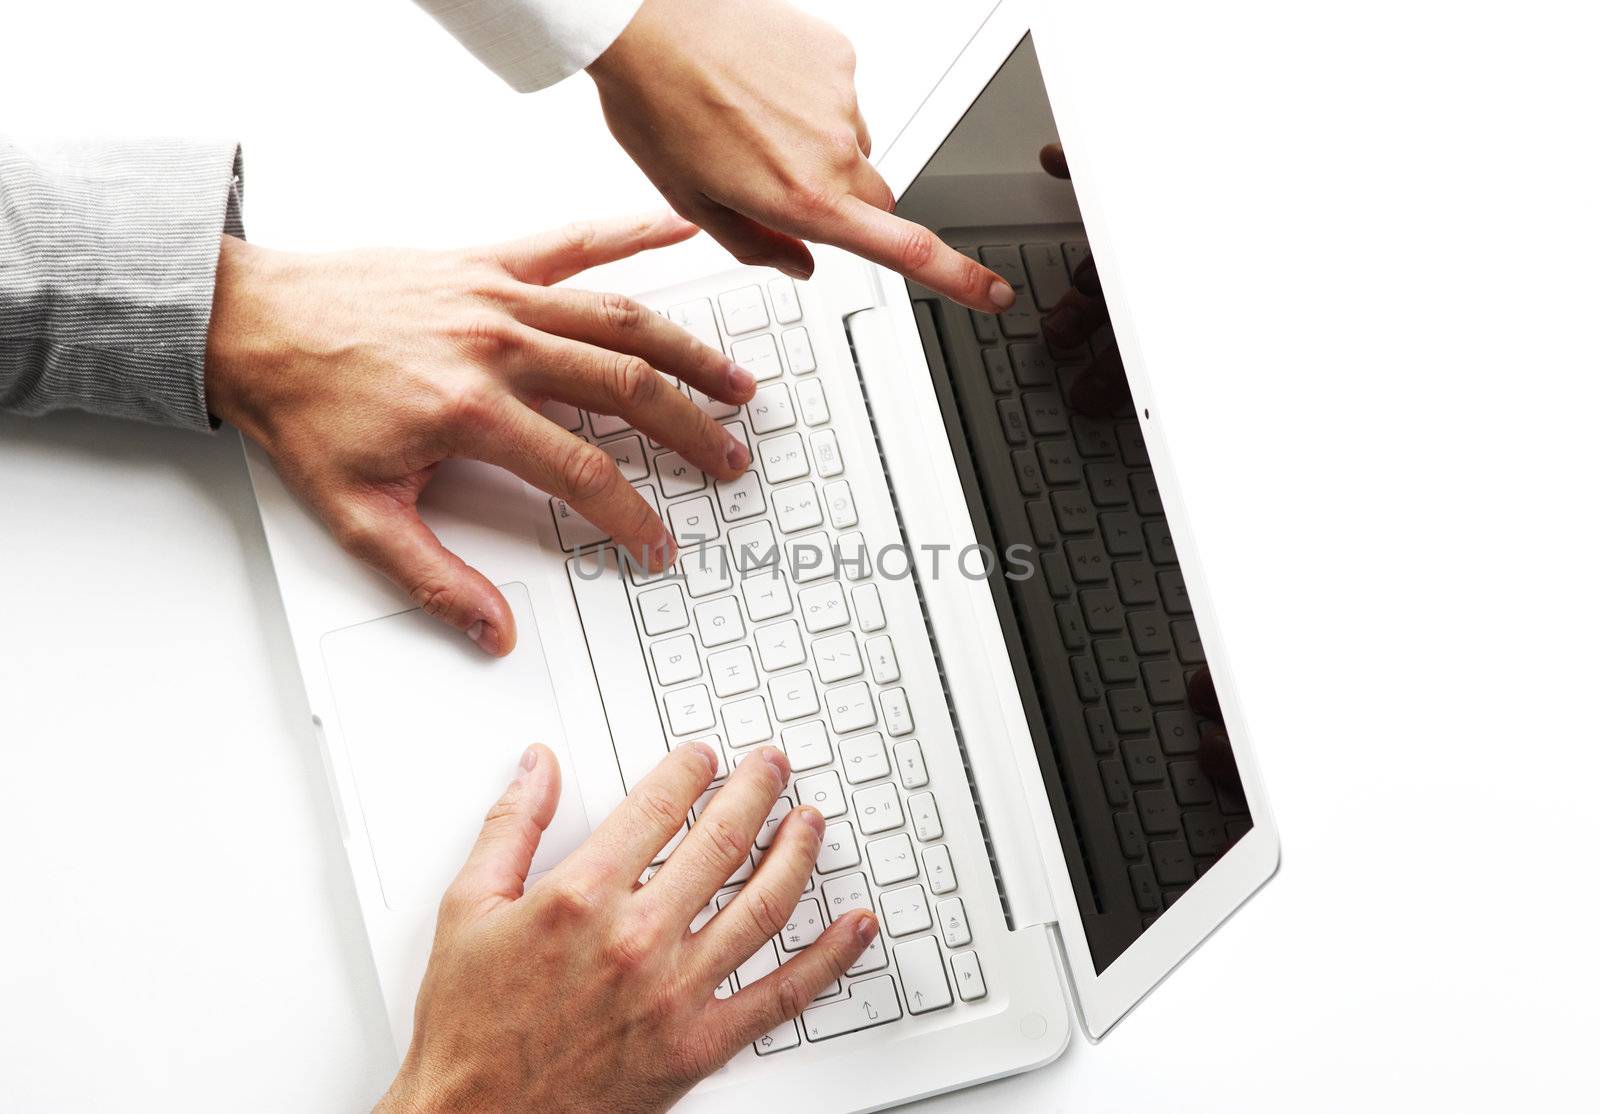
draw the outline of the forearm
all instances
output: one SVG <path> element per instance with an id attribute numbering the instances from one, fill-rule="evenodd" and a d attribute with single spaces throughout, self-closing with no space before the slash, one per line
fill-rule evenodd
<path id="1" fill-rule="evenodd" d="M 204 362 L 220 240 L 225 231 L 241 235 L 238 148 L 233 144 L 172 140 L 120 141 L 25 147 L 0 136 L 0 409 L 30 415 L 71 408 L 195 429 L 211 428 L 204 387 Z"/>

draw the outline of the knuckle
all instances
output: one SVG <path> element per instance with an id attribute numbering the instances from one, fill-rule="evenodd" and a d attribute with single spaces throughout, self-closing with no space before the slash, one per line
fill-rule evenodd
<path id="1" fill-rule="evenodd" d="M 913 224 L 905 226 L 900 235 L 900 240 L 896 250 L 896 257 L 904 271 L 913 272 L 921 269 L 931 261 L 936 250 L 937 242 L 933 234 L 925 228 Z"/>
<path id="2" fill-rule="evenodd" d="M 338 544 L 349 554 L 363 560 L 369 559 L 377 550 L 383 533 L 379 522 L 370 515 L 360 512 L 350 511 L 342 514 L 331 522 L 330 527 Z"/>
<path id="3" fill-rule="evenodd" d="M 676 828 L 685 821 L 686 814 L 671 797 L 657 789 L 650 787 L 641 787 L 633 796 L 634 806 L 651 826 L 664 831 Z"/>
<path id="4" fill-rule="evenodd" d="M 559 244 L 564 253 L 576 256 L 587 255 L 596 239 L 597 231 L 592 221 L 577 221 L 564 226 L 559 232 Z"/>
<path id="5" fill-rule="evenodd" d="M 732 862 L 741 858 L 748 853 L 750 845 L 741 835 L 732 824 L 725 820 L 712 816 L 701 820 L 697 827 L 704 829 L 705 838 L 709 841 L 713 851 L 720 860 Z"/>
<path id="6" fill-rule="evenodd" d="M 764 939 L 776 936 L 784 927 L 787 921 L 787 913 L 770 892 L 763 888 L 746 888 L 745 899 L 749 903 L 748 914 L 755 933 Z"/>
<path id="7" fill-rule="evenodd" d="M 853 166 L 860 158 L 860 139 L 854 131 L 842 128 L 824 133 L 823 142 L 830 159 L 837 164 L 846 167 Z"/>
<path id="8" fill-rule="evenodd" d="M 618 409 L 626 411 L 633 410 L 645 404 L 653 393 L 656 386 L 656 372 L 640 357 L 618 353 L 610 369 L 607 393 Z"/>
<path id="9" fill-rule="evenodd" d="M 816 178 L 802 178 L 794 183 L 788 192 L 788 205 L 793 216 L 802 221 L 816 221 L 830 216 L 837 207 L 837 191 L 831 184 Z"/>
<path id="10" fill-rule="evenodd" d="M 542 901 L 558 920 L 571 921 L 586 921 L 597 913 L 601 904 L 600 890 L 589 879 L 576 875 L 569 875 L 564 877 L 548 879 L 540 888 Z"/>
<path id="11" fill-rule="evenodd" d="M 412 601 L 426 614 L 435 618 L 443 616 L 450 612 L 454 607 L 456 596 L 450 585 L 425 578 L 408 589 L 408 594 Z"/>
<path id="12" fill-rule="evenodd" d="M 775 990 L 775 1000 L 784 1020 L 797 1017 L 809 1003 L 810 997 L 798 976 L 783 969 L 779 974 Z"/>
<path id="13" fill-rule="evenodd" d="M 480 428 L 489 422 L 493 404 L 493 396 L 481 383 L 465 381 L 453 383 L 440 389 L 434 404 L 435 418 L 443 428 L 453 430 Z"/>
<path id="14" fill-rule="evenodd" d="M 615 470 L 612 458 L 603 450 L 587 442 L 575 442 L 568 450 L 560 470 L 560 476 L 566 490 L 562 493 L 571 503 L 598 498 L 610 488 Z"/>
<path id="15" fill-rule="evenodd" d="M 602 954 L 610 969 L 620 974 L 642 970 L 657 952 L 660 945 L 660 933 L 652 924 L 636 917 L 620 919 L 603 941 Z"/>
<path id="16" fill-rule="evenodd" d="M 644 307 L 632 299 L 620 294 L 612 293 L 603 293 L 599 299 L 599 312 L 606 326 L 615 331 L 627 332 L 639 329 L 646 320 Z"/>

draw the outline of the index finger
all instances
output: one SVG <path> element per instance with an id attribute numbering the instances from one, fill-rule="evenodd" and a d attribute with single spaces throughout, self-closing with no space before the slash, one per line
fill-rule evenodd
<path id="1" fill-rule="evenodd" d="M 833 220 L 810 231 L 811 237 L 858 254 L 969 308 L 983 312 L 998 313 L 1008 309 L 1017 299 L 1010 282 L 949 246 L 927 228 L 878 208 L 853 195 L 842 200 Z"/>
<path id="2" fill-rule="evenodd" d="M 490 253 L 519 281 L 541 285 L 551 285 L 593 267 L 626 258 L 643 251 L 672 245 L 693 237 L 699 227 L 668 210 L 653 213 L 596 221 L 578 222 L 493 248 Z"/>

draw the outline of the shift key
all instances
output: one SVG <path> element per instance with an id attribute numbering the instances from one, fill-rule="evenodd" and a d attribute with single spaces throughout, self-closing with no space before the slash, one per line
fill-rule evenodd
<path id="1" fill-rule="evenodd" d="M 893 978 L 884 975 L 854 983 L 851 987 L 848 998 L 807 1009 L 801 1017 L 808 1040 L 818 1041 L 897 1020 L 902 1016 Z"/>

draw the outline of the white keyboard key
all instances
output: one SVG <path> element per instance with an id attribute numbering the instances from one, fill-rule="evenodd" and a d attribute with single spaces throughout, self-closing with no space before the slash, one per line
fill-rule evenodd
<path id="1" fill-rule="evenodd" d="M 977 1001 L 986 996 L 986 988 L 977 953 L 973 951 L 964 951 L 951 956 L 951 966 L 958 993 L 963 1002 Z"/>
<path id="2" fill-rule="evenodd" d="M 802 436 L 798 433 L 789 433 L 766 439 L 758 443 L 757 455 L 761 462 L 763 474 L 770 485 L 806 476 L 810 471 Z"/>
<path id="3" fill-rule="evenodd" d="M 860 531 L 850 531 L 839 536 L 836 545 L 837 562 L 840 571 L 849 581 L 860 581 L 872 572 L 870 556 L 864 536 Z"/>
<path id="4" fill-rule="evenodd" d="M 646 635 L 654 636 L 680 629 L 688 625 L 688 616 L 682 591 L 677 584 L 670 584 L 642 593 L 639 598 L 639 609 Z"/>
<path id="5" fill-rule="evenodd" d="M 928 899 L 921 885 L 913 885 L 904 888 L 885 891 L 880 895 L 880 902 L 884 917 L 884 928 L 891 936 L 901 936 L 928 930 L 932 927 L 931 912 Z"/>
<path id="6" fill-rule="evenodd" d="M 731 336 L 738 336 L 768 327 L 769 319 L 760 287 L 751 285 L 721 294 L 718 299 L 727 333 Z"/>
<path id="7" fill-rule="evenodd" d="M 734 568 L 743 574 L 765 568 L 776 569 L 781 563 L 779 549 L 775 534 L 770 523 L 763 519 L 730 529 L 728 539 L 732 551 Z"/>
<path id="8" fill-rule="evenodd" d="M 794 807 L 791 798 L 784 796 L 777 799 L 764 820 L 755 840 L 755 848 L 764 850 L 770 847 L 780 826 L 787 815 Z"/>
<path id="9" fill-rule="evenodd" d="M 779 530 L 787 534 L 818 526 L 823 522 L 822 504 L 818 497 L 815 485 L 808 480 L 800 483 L 776 489 L 772 497 Z"/>
<path id="10" fill-rule="evenodd" d="M 782 948 L 788 952 L 796 952 L 814 942 L 826 926 L 820 905 L 814 897 L 799 902 L 779 935 Z"/>
<path id="11" fill-rule="evenodd" d="M 732 587 L 732 572 L 726 550 L 722 547 L 699 544 L 680 550 L 679 568 L 683 575 L 686 588 L 690 597 L 698 599 L 718 593 Z"/>
<path id="12" fill-rule="evenodd" d="M 570 431 L 579 432 L 582 428 L 582 412 L 570 404 L 549 398 L 538 408 L 538 412 L 544 417 Z"/>
<path id="13" fill-rule="evenodd" d="M 816 665 L 818 677 L 825 685 L 859 676 L 862 671 L 862 662 L 854 634 L 847 631 L 820 639 L 813 643 L 812 652 Z"/>
<path id="14" fill-rule="evenodd" d="M 681 736 L 709 729 L 715 725 L 715 718 L 709 693 L 704 685 L 696 685 L 666 693 L 664 701 L 672 733 Z"/>
<path id="15" fill-rule="evenodd" d="M 796 780 L 794 786 L 797 802 L 802 805 L 810 805 L 816 808 L 827 818 L 839 817 L 847 811 L 845 795 L 837 773 L 830 770 Z"/>
<path id="16" fill-rule="evenodd" d="M 903 788 L 910 790 L 920 788 L 928 784 L 928 777 L 920 744 L 914 739 L 896 743 L 894 747 L 894 760 L 900 782 Z"/>
<path id="17" fill-rule="evenodd" d="M 749 958 L 736 969 L 735 976 L 740 987 L 748 987 L 766 975 L 778 969 L 780 963 L 777 951 L 771 941 L 767 941 Z"/>
<path id="18" fill-rule="evenodd" d="M 764 512 L 766 508 L 759 477 L 754 471 L 746 471 L 737 480 L 717 483 L 716 490 L 723 517 L 727 522 L 732 523 Z"/>
<path id="19" fill-rule="evenodd" d="M 692 635 L 684 634 L 650 644 L 650 653 L 656 669 L 657 681 L 663 688 L 700 677 L 701 663 L 698 650 Z"/>
<path id="20" fill-rule="evenodd" d="M 830 521 L 834 528 L 844 530 L 857 524 L 858 518 L 852 493 L 848 482 L 841 480 L 824 486 L 824 499 L 827 505 Z"/>
<path id="21" fill-rule="evenodd" d="M 809 633 L 819 633 L 845 626 L 849 621 L 849 613 L 842 586 L 833 581 L 803 589 L 799 593 L 799 602 L 802 619 Z"/>
<path id="22" fill-rule="evenodd" d="M 757 623 L 789 614 L 793 611 L 793 601 L 786 579 L 781 571 L 774 567 L 750 572 L 741 581 L 741 590 L 751 622 Z M 767 665 L 768 670 L 782 667 Z"/>
<path id="23" fill-rule="evenodd" d="M 872 900 L 865 873 L 858 872 L 826 880 L 822 884 L 824 905 L 831 920 L 836 920 L 854 909 L 872 910 Z"/>
<path id="24" fill-rule="evenodd" d="M 718 697 L 725 698 L 751 691 L 759 684 L 753 654 L 747 646 L 738 646 L 707 657 L 706 666 L 713 689 Z"/>
<path id="25" fill-rule="evenodd" d="M 824 388 L 820 379 L 809 378 L 795 382 L 794 389 L 802 420 L 808 426 L 818 426 L 827 423 L 831 417 Z"/>
<path id="26" fill-rule="evenodd" d="M 888 775 L 890 769 L 881 733 L 872 732 L 841 740 L 839 745 L 840 759 L 846 780 L 852 784 L 859 784 Z"/>
<path id="27" fill-rule="evenodd" d="M 923 854 L 923 863 L 928 875 L 930 888 L 934 894 L 949 893 L 957 887 L 957 881 L 948 847 L 942 844 L 927 848 Z"/>
<path id="28" fill-rule="evenodd" d="M 561 547 L 565 550 L 572 551 L 596 545 L 608 540 L 609 536 L 580 515 L 564 500 L 553 497 L 549 500 Z"/>
<path id="29" fill-rule="evenodd" d="M 689 392 L 689 398 L 694 405 L 713 419 L 721 419 L 736 415 L 740 409 L 737 405 L 726 403 L 710 396 L 696 388 L 690 387 Z"/>
<path id="30" fill-rule="evenodd" d="M 757 651 L 764 669 L 773 672 L 800 664 L 805 660 L 805 648 L 798 624 L 790 620 L 757 629 L 755 636 Z"/>
<path id="31" fill-rule="evenodd" d="M 607 663 L 596 675 L 625 789 L 631 790 L 668 752 L 659 709 L 651 695 L 651 681 L 632 605 L 619 571 L 616 550 L 606 550 L 597 565 L 580 558 L 567 561 L 569 580 L 590 652 Z"/>
<path id="32" fill-rule="evenodd" d="M 702 471 L 688 462 L 679 453 L 673 452 L 656 456 L 656 467 L 663 495 L 669 499 L 704 489 L 706 479 Z"/>
<path id="33" fill-rule="evenodd" d="M 851 593 L 860 630 L 871 633 L 880 630 L 886 626 L 886 619 L 877 585 L 867 584 L 854 588 Z"/>
<path id="34" fill-rule="evenodd" d="M 674 744 L 674 749 L 695 741 L 702 742 L 711 747 L 716 757 L 717 764 L 713 778 L 714 784 L 726 778 L 729 771 L 726 754 L 719 735 L 713 734 L 701 734 L 692 739 L 682 740 Z M 703 800 L 715 794 L 717 786 L 713 784 L 712 788 L 702 795 Z M 698 817 L 700 804 L 698 799 L 694 807 Z"/>
<path id="35" fill-rule="evenodd" d="M 603 438 L 632 429 L 626 419 L 619 416 L 594 412 L 589 412 L 590 422 L 595 439 Z"/>
<path id="36" fill-rule="evenodd" d="M 841 735 L 873 726 L 877 722 L 869 687 L 865 682 L 857 682 L 829 690 L 827 694 L 828 715 L 834 732 Z"/>
<path id="37" fill-rule="evenodd" d="M 756 1040 L 752 1046 L 758 1056 L 776 1053 L 799 1046 L 801 1040 L 796 1021 L 785 1021 L 776 1028 Z"/>
<path id="38" fill-rule="evenodd" d="M 802 313 L 797 291 L 792 280 L 786 276 L 770 279 L 767 285 L 775 318 L 779 324 L 792 324 L 800 320 Z"/>
<path id="39" fill-rule="evenodd" d="M 786 543 L 790 573 L 797 584 L 822 579 L 830 579 L 836 574 L 836 560 L 831 541 L 825 532 L 820 531 L 800 536 Z"/>
<path id="40" fill-rule="evenodd" d="M 645 456 L 643 443 L 640 437 L 634 436 L 605 443 L 599 446 L 612 456 L 624 478 L 631 482 L 642 480 L 649 475 L 649 467 Z"/>
<path id="41" fill-rule="evenodd" d="M 855 792 L 853 800 L 860 830 L 865 835 L 872 835 L 902 827 L 905 819 L 897 789 L 892 783 L 884 783 Z"/>
<path id="42" fill-rule="evenodd" d="M 730 350 L 731 357 L 752 374 L 756 381 L 763 382 L 783 375 L 783 366 L 779 356 L 776 342 L 770 333 L 733 341 Z"/>
<path id="43" fill-rule="evenodd" d="M 792 427 L 796 421 L 792 397 L 785 383 L 774 383 L 760 388 L 747 405 L 752 429 L 758 435 L 771 433 Z"/>
<path id="44" fill-rule="evenodd" d="M 942 823 L 934 794 L 925 792 L 909 797 L 906 803 L 911 816 L 913 829 L 919 841 L 930 842 L 940 839 L 943 835 Z"/>
<path id="45" fill-rule="evenodd" d="M 817 366 L 815 357 L 807 331 L 803 327 L 785 331 L 782 336 L 785 352 L 788 358 L 791 371 L 796 375 L 804 375 L 815 371 Z"/>
<path id="46" fill-rule="evenodd" d="M 695 542 L 712 540 L 718 537 L 719 528 L 710 498 L 701 497 L 669 505 L 668 516 L 673 533 L 680 546 L 692 546 Z"/>
<path id="47" fill-rule="evenodd" d="M 829 765 L 834 759 L 826 730 L 820 719 L 784 728 L 782 732 L 782 742 L 789 759 L 792 771 L 797 773 Z"/>
<path id="48" fill-rule="evenodd" d="M 913 1015 L 949 1007 L 953 1001 L 938 942 L 933 936 L 895 945 L 894 949 L 896 965 L 900 973 L 908 1009 Z"/>
<path id="49" fill-rule="evenodd" d="M 886 730 L 891 737 L 898 737 L 910 734 L 914 729 L 914 723 L 906 694 L 903 688 L 883 690 L 880 696 Z"/>
<path id="50" fill-rule="evenodd" d="M 867 857 L 873 878 L 880 887 L 915 878 L 918 873 L 917 859 L 909 837 L 903 833 L 867 843 Z"/>
<path id="51" fill-rule="evenodd" d="M 729 745 L 738 749 L 771 739 L 773 733 L 764 698 L 753 696 L 724 705 L 722 712 Z"/>
<path id="52" fill-rule="evenodd" d="M 830 429 L 823 429 L 811 435 L 812 449 L 819 475 L 829 479 L 844 472 L 844 467 L 836 433 Z"/>
<path id="53" fill-rule="evenodd" d="M 960 898 L 948 898 L 937 902 L 935 913 L 945 944 L 952 949 L 965 946 L 971 943 L 972 937 L 963 902 Z"/>
<path id="54" fill-rule="evenodd" d="M 669 319 L 683 328 L 709 347 L 720 351 L 722 347 L 714 313 L 709 299 L 704 298 L 673 306 L 666 312 Z"/>
<path id="55" fill-rule="evenodd" d="M 866 645 L 867 660 L 870 664 L 874 681 L 881 685 L 892 684 L 900 679 L 900 670 L 891 639 L 887 636 L 880 636 L 867 640 Z"/>
<path id="56" fill-rule="evenodd" d="M 1025 268 L 1032 287 L 1035 303 L 1043 313 L 1051 311 L 1070 289 L 1070 278 L 1058 245 L 1053 243 L 1029 243 L 1022 245 L 1022 256 Z"/>
<path id="57" fill-rule="evenodd" d="M 809 1008 L 801 1017 L 807 1039 L 815 1042 L 898 1020 L 902 1014 L 893 978 L 885 975 L 853 983 L 846 998 Z"/>
<path id="58" fill-rule="evenodd" d="M 853 829 L 848 822 L 837 822 L 826 826 L 818 856 L 816 869 L 819 875 L 859 865 L 861 861 L 860 852 Z"/>
<path id="59" fill-rule="evenodd" d="M 789 722 L 816 715 L 820 709 L 815 683 L 810 673 L 806 671 L 799 671 L 772 678 L 768 682 L 773 714 L 781 722 Z"/>
<path id="60" fill-rule="evenodd" d="M 737 602 L 733 596 L 725 596 L 697 605 L 694 610 L 696 624 L 702 644 L 709 649 L 744 639 L 745 630 Z"/>

